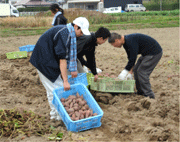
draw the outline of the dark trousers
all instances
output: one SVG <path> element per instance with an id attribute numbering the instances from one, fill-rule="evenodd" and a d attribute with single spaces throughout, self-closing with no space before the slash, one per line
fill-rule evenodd
<path id="1" fill-rule="evenodd" d="M 136 84 L 136 87 L 137 91 L 147 97 L 147 96 L 155 98 L 153 97 L 155 97 L 154 93 L 151 89 L 151 85 L 149 79 L 150 75 L 158 63 L 161 58 L 163 53 L 162 52 L 156 55 L 153 55 L 141 56 L 138 60 L 135 66 L 134 67 L 133 72 L 134 70 L 134 76 Z"/>

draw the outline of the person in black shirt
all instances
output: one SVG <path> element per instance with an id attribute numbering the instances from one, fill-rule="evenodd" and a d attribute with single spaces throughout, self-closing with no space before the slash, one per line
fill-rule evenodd
<path id="1" fill-rule="evenodd" d="M 121 48 L 123 46 L 127 54 L 128 60 L 129 60 L 124 70 L 119 74 L 118 78 L 122 80 L 133 79 L 132 75 L 134 71 L 134 76 L 136 83 L 137 94 L 147 96 L 145 97 L 155 98 L 154 92 L 151 89 L 151 85 L 149 81 L 149 79 L 150 75 L 158 63 L 161 58 L 163 53 L 161 47 L 157 41 L 151 37 L 150 36 L 138 33 L 131 34 L 122 36 L 116 33 L 112 33 L 111 36 L 108 41 L 112 46 Z M 136 64 L 135 64 L 137 57 L 138 54 L 141 54 L 141 56 L 138 60 Z"/>
<path id="2" fill-rule="evenodd" d="M 52 4 L 50 8 L 51 12 L 55 15 L 54 16 L 52 23 L 52 26 L 60 25 L 60 24 L 64 25 L 67 24 L 67 20 L 64 16 L 64 10 L 57 5 L 59 4 Z"/>
<path id="3" fill-rule="evenodd" d="M 108 29 L 103 27 L 100 27 L 95 33 L 91 33 L 91 35 L 84 35 L 80 37 L 77 38 L 77 57 L 81 63 L 82 67 L 84 65 L 90 69 L 94 76 L 95 80 L 96 81 L 98 77 L 97 72 L 95 56 L 95 50 L 96 46 L 100 45 L 106 42 L 107 40 L 110 36 L 111 35 Z M 86 59 L 85 61 L 84 56 L 85 54 Z"/>

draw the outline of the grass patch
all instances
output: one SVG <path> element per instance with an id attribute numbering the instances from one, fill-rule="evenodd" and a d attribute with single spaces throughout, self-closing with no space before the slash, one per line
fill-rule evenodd
<path id="1" fill-rule="evenodd" d="M 135 29 L 152 28 L 157 28 L 174 27 L 178 27 L 179 25 L 179 21 L 160 21 L 162 22 L 156 21 L 152 21 L 154 22 L 134 23 L 118 24 L 114 23 L 110 24 L 95 24 L 90 26 L 90 30 L 91 32 L 95 32 L 99 27 L 103 26 L 109 29 L 110 30 L 120 30 Z M 13 29 L 15 28 L 2 29 L 0 32 L 0 36 L 2 37 L 19 36 L 25 36 L 36 35 L 40 35 L 42 34 L 50 28 L 52 27 L 39 27 L 37 28 L 29 28 Z"/>

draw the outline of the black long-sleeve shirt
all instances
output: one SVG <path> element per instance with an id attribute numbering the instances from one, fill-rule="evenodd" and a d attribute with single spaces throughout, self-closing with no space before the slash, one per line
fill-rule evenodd
<path id="1" fill-rule="evenodd" d="M 125 42 L 123 46 L 127 53 L 128 59 L 129 60 L 125 68 L 126 70 L 130 71 L 131 69 L 134 65 L 136 61 L 138 53 L 139 54 L 143 55 L 141 56 L 151 55 L 155 55 L 163 51 L 161 47 L 157 41 L 151 37 L 150 36 L 138 33 L 134 33 L 134 34 L 125 35 L 124 38 L 125 38 Z"/>
<path id="2" fill-rule="evenodd" d="M 91 35 L 84 35 L 80 37 L 77 38 L 77 58 L 80 60 L 81 64 L 87 66 L 95 76 L 97 73 L 96 68 L 95 53 L 95 47 L 97 46 L 96 42 L 97 40 L 94 33 L 91 33 Z M 86 59 L 85 61 L 83 57 L 83 56 L 85 55 Z"/>

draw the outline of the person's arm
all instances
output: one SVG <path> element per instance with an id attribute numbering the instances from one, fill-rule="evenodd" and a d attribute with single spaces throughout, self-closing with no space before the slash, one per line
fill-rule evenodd
<path id="1" fill-rule="evenodd" d="M 87 61 L 81 56 L 76 57 L 78 58 L 81 63 L 82 67 L 84 64 L 87 68 Z"/>
<path id="2" fill-rule="evenodd" d="M 133 74 L 133 69 L 134 65 L 129 72 L 131 74 Z"/>
<path id="3" fill-rule="evenodd" d="M 128 46 L 128 50 L 127 47 L 125 49 L 127 54 L 128 60 L 128 62 L 125 68 L 127 70 L 132 72 L 131 69 L 133 69 L 133 65 L 134 66 L 138 55 L 139 47 L 136 41 L 132 42 L 133 44 L 134 45 L 130 44 Z"/>
<path id="4" fill-rule="evenodd" d="M 95 47 L 91 47 L 92 49 L 90 51 L 86 52 L 85 57 L 86 55 L 87 63 L 87 67 L 90 69 L 94 76 L 95 75 L 97 74 L 96 67 L 95 54 Z"/>
<path id="5" fill-rule="evenodd" d="M 69 90 L 70 89 L 70 85 L 68 81 L 67 72 L 67 63 L 66 59 L 60 59 L 60 68 L 61 74 L 63 81 L 64 90 Z"/>

